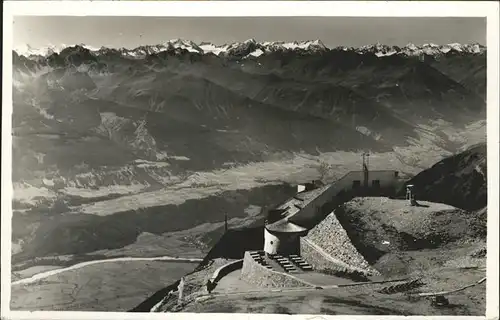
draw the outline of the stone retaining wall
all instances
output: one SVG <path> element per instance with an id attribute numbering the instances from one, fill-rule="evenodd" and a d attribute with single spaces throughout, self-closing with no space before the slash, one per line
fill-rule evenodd
<path id="1" fill-rule="evenodd" d="M 258 263 L 252 258 L 248 252 L 246 252 L 244 258 L 243 262 L 243 266 L 241 274 L 241 278 L 247 282 L 253 284 L 263 287 L 276 288 L 294 287 L 298 287 L 311 286 L 311 285 L 298 279 L 293 277 L 293 276 L 270 270 L 264 267 Z"/>
<path id="2" fill-rule="evenodd" d="M 337 260 L 342 263 L 337 264 L 325 257 L 322 253 L 305 243 L 304 239 L 301 239 L 301 254 L 307 262 L 317 269 L 328 268 L 337 269 L 343 265 L 348 266 L 350 270 L 363 271 L 366 275 L 375 274 L 379 274 L 379 272 L 369 265 L 365 258 L 360 254 L 352 243 L 346 232 L 338 220 L 334 212 L 332 212 L 319 224 L 311 230 L 305 238 L 321 248 L 323 252 L 335 260 Z"/>
<path id="3" fill-rule="evenodd" d="M 315 270 L 328 269 L 340 269 L 344 266 L 333 262 L 324 257 L 321 253 L 313 248 L 309 245 L 301 238 L 301 257 L 311 265 Z"/>
<path id="4" fill-rule="evenodd" d="M 212 276 L 210 280 L 211 283 L 216 284 L 221 278 L 234 271 L 243 267 L 243 259 L 241 259 L 229 263 L 222 266 L 217 269 Z"/>

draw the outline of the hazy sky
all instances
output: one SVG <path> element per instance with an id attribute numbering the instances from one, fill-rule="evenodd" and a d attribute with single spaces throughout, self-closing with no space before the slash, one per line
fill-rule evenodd
<path id="1" fill-rule="evenodd" d="M 14 18 L 14 48 L 27 44 L 37 48 L 49 45 L 71 44 L 84 44 L 96 47 L 104 46 L 115 47 L 135 47 L 142 44 L 156 44 L 176 38 L 192 40 L 196 42 L 207 41 L 218 44 L 254 38 L 258 41 L 293 41 L 321 39 L 328 46 L 359 46 L 378 42 L 390 45 L 404 45 L 410 42 L 417 44 L 430 43 L 443 44 L 456 42 L 463 43 L 477 42 L 486 45 L 486 19 L 465 17 L 453 18 L 432 18 L 406 17 L 402 18 L 366 17 L 229 17 L 107 17 L 90 16 L 86 17 L 75 17 L 19 16 Z"/>

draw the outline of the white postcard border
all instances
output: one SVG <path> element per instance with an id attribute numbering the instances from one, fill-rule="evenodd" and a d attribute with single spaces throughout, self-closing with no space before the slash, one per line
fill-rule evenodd
<path id="1" fill-rule="evenodd" d="M 1 254 L 2 258 L 1 307 L 2 318 L 11 319 L 135 319 L 189 319 L 196 318 L 231 319 L 236 317 L 240 319 L 288 319 L 292 317 L 298 319 L 380 319 L 380 316 L 334 316 L 300 315 L 233 314 L 147 313 L 95 312 L 25 312 L 9 310 L 10 292 L 11 245 L 12 191 L 11 173 L 12 159 L 12 139 L 11 134 L 12 94 L 11 90 L 12 72 L 12 17 L 18 15 L 133 16 L 313 16 L 356 16 L 373 17 L 377 16 L 394 17 L 402 16 L 415 17 L 487 17 L 487 147 L 488 177 L 487 294 L 486 319 L 498 319 L 499 312 L 498 303 L 498 267 L 499 261 L 498 250 L 499 176 L 498 172 L 499 154 L 499 8 L 498 2 L 466 2 L 380 1 L 240 1 L 157 1 L 153 2 L 135 1 L 6 1 L 4 5 L 3 36 L 2 136 L 2 153 Z M 428 317 L 418 316 L 411 319 L 483 319 L 486 317 Z M 404 319 L 399 316 L 383 316 L 383 318 Z"/>

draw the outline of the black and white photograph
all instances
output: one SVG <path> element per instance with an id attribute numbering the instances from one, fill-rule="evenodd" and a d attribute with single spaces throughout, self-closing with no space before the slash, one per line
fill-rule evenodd
<path id="1" fill-rule="evenodd" d="M 9 117 L 7 129 L 2 124 L 2 150 L 6 150 L 5 129 L 9 140 L 9 171 L 2 170 L 2 190 L 5 171 L 11 192 L 2 194 L 2 296 L 9 289 L 8 306 L 1 305 L 13 313 L 37 311 L 315 315 L 486 316 L 488 289 L 498 293 L 498 261 L 493 263 L 497 276 L 490 281 L 490 271 L 490 244 L 490 219 L 498 219 L 498 189 L 498 91 L 498 55 L 498 34 L 489 34 L 487 11 L 471 16 L 384 16 L 384 11 L 365 16 L 326 15 L 302 16 L 170 16 L 167 7 L 147 15 L 11 15 L 9 22 L 12 35 L 6 53 L 12 58 L 3 90 L 11 96 L 9 114 L 4 100 L 2 118 Z M 495 51 L 496 62 L 488 59 L 491 50 Z"/>

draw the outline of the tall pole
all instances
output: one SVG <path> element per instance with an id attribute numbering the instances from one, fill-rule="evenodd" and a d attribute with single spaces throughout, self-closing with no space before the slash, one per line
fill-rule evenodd
<path id="1" fill-rule="evenodd" d="M 226 212 L 225 217 L 225 232 L 229 231 L 228 230 L 228 229 L 227 214 Z"/>
<path id="2" fill-rule="evenodd" d="M 369 158 L 370 154 L 365 152 L 362 155 L 362 159 L 363 163 L 362 167 L 363 171 L 367 171 L 368 169 L 369 162 Z"/>
<path id="3" fill-rule="evenodd" d="M 369 154 L 365 152 L 363 152 L 363 178 L 364 176 L 363 187 L 364 189 L 368 188 L 369 173 L 368 172 L 368 164 L 367 166 Z"/>

